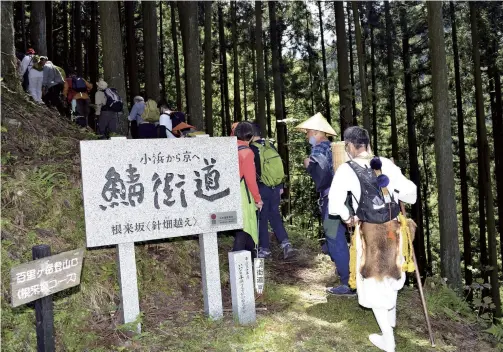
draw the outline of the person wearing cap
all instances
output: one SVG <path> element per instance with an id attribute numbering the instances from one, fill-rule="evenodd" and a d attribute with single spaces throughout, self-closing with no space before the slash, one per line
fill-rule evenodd
<path id="1" fill-rule="evenodd" d="M 34 56 L 32 61 L 33 63 L 28 73 L 29 85 L 29 90 L 30 94 L 36 103 L 43 104 L 45 103 L 42 100 L 42 88 L 44 75 L 43 70 L 45 64 L 49 59 L 45 56 L 39 56 L 41 57 Z"/>
<path id="2" fill-rule="evenodd" d="M 335 264 L 340 279 L 341 285 L 336 287 L 331 287 L 327 289 L 328 293 L 336 295 L 355 295 L 354 291 L 349 288 L 349 251 L 346 236 L 346 228 L 339 218 L 330 216 L 328 212 L 329 201 L 328 196 L 334 174 L 332 157 L 331 143 L 326 136 L 335 136 L 336 133 L 332 127 L 320 113 L 318 113 L 296 127 L 306 133 L 306 137 L 311 147 L 311 153 L 309 157 L 304 160 L 304 165 L 307 171 L 312 178 L 316 187 L 316 191 L 320 194 L 319 203 L 327 245 L 329 255 Z"/>
<path id="3" fill-rule="evenodd" d="M 403 287 L 405 280 L 404 270 L 413 271 L 412 257 L 402 247 L 403 243 L 409 244 L 407 236 L 413 236 L 416 226 L 414 222 L 399 215 L 400 211 L 399 201 L 414 204 L 417 198 L 417 186 L 404 176 L 399 168 L 389 159 L 382 157 L 374 157 L 369 147 L 370 140 L 367 130 L 353 125 L 344 131 L 345 148 L 350 160 L 340 165 L 335 174 L 329 193 L 329 213 L 334 216 L 338 216 L 347 224 L 355 227 L 352 250 L 353 264 L 351 283 L 356 285 L 359 305 L 372 309 L 382 334 L 371 334 L 368 339 L 382 351 L 395 352 L 395 342 L 393 332 L 396 322 L 396 312 L 397 292 Z M 352 204 L 349 209 L 346 204 L 347 195 L 351 194 Z M 396 220 L 399 216 L 400 223 Z"/>
<path id="4" fill-rule="evenodd" d="M 23 90 L 28 91 L 29 85 L 29 81 L 28 74 L 32 67 L 35 62 L 34 63 L 35 50 L 31 48 L 29 48 L 26 53 L 26 54 L 22 59 L 19 68 L 19 75 L 22 82 Z"/>
<path id="5" fill-rule="evenodd" d="M 50 61 L 47 61 L 43 68 L 43 99 L 44 103 L 48 106 L 52 106 L 56 107 L 61 114 L 64 114 L 64 110 L 61 98 L 60 96 L 62 92 L 64 84 L 64 79 L 60 68 L 55 65 Z"/>
<path id="6" fill-rule="evenodd" d="M 276 149 L 272 143 L 263 138 L 259 125 L 256 123 L 252 123 L 254 130 L 254 136 L 252 141 L 250 147 L 254 154 L 254 159 L 256 170 L 256 176 L 260 194 L 264 204 L 259 219 L 259 247 L 258 258 L 267 258 L 271 257 L 269 232 L 269 222 L 283 252 L 283 258 L 286 260 L 297 254 L 291 243 L 284 225 L 280 210 L 281 195 L 283 194 L 283 184 L 280 180 L 278 185 L 267 185 L 262 180 L 263 172 L 261 165 L 260 154 L 261 152 L 259 148 L 266 147 L 274 149 L 277 153 Z M 279 158 L 279 154 L 275 155 Z"/>
<path id="7" fill-rule="evenodd" d="M 95 114 L 98 122 L 97 129 L 97 133 L 101 136 L 109 137 L 111 133 L 116 133 L 117 129 L 118 113 L 107 109 L 107 99 L 105 91 L 108 87 L 108 83 L 101 78 L 97 83 L 97 91 L 95 94 L 95 101 L 96 109 Z"/>
<path id="8" fill-rule="evenodd" d="M 237 137 L 240 183 L 242 208 L 243 212 L 243 227 L 242 231 L 237 231 L 234 242 L 233 251 L 247 250 L 252 252 L 252 258 L 255 254 L 254 250 L 258 242 L 258 231 L 256 210 L 261 211 L 263 204 L 256 180 L 256 172 L 253 153 L 249 146 L 254 136 L 254 129 L 251 123 L 245 121 L 233 124 L 231 135 Z"/>

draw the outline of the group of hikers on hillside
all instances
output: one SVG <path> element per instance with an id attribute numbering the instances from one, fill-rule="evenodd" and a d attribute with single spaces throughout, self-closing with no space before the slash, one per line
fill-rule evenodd
<path id="1" fill-rule="evenodd" d="M 412 257 L 410 245 L 415 231 L 415 223 L 401 214 L 400 202 L 412 204 L 416 202 L 417 192 L 416 185 L 405 177 L 397 166 L 390 159 L 374 156 L 371 151 L 368 130 L 355 126 L 343 131 L 344 143 L 339 151 L 345 161 L 334 166 L 333 145 L 328 138 L 337 134 L 322 115 L 318 113 L 296 127 L 305 132 L 307 141 L 311 146 L 311 153 L 304 161 L 304 167 L 315 183 L 326 241 L 326 249 L 336 268 L 340 281 L 340 286 L 326 288 L 328 293 L 341 296 L 358 296 L 359 305 L 372 309 L 382 334 L 371 334 L 368 339 L 379 349 L 389 352 L 395 351 L 394 329 L 396 325 L 396 311 L 397 293 L 405 283 L 405 272 L 413 270 Z M 271 256 L 268 227 L 269 221 L 283 252 L 283 258 L 289 258 L 296 254 L 285 230 L 279 210 L 280 199 L 283 192 L 283 171 L 281 159 L 270 141 L 263 139 L 259 126 L 249 122 L 240 122 L 233 125 L 232 134 L 237 137 L 244 228 L 236 234 L 232 251 L 247 250 L 259 258 L 267 258 Z M 351 247 L 348 246 L 347 233 L 351 235 Z"/>
<path id="2" fill-rule="evenodd" d="M 18 55 L 18 70 L 24 91 L 28 92 L 36 103 L 56 108 L 60 114 L 69 117 L 82 127 L 92 127 L 101 138 L 109 138 L 111 134 L 117 133 L 119 119 L 124 107 L 123 99 L 115 88 L 108 86 L 107 82 L 102 79 L 95 83 L 97 90 L 94 96 L 94 105 L 91 104 L 91 92 L 94 85 L 78 75 L 75 69 L 68 69 L 68 77 L 62 68 L 54 64 L 45 56 L 38 56 L 33 48 L 29 48 L 24 56 Z M 136 96 L 134 100 L 134 104 L 128 117 L 131 136 L 133 139 L 142 138 L 171 138 L 191 136 L 202 132 L 196 131 L 195 127 L 185 123 L 186 117 L 184 113 L 179 111 L 174 111 L 173 106 L 163 99 L 156 101 L 148 97 Z"/>
<path id="3" fill-rule="evenodd" d="M 416 202 L 417 186 L 405 177 L 392 160 L 372 155 L 368 130 L 355 126 L 343 130 L 344 144 L 339 144 L 343 149 L 334 155 L 334 144 L 328 139 L 337 133 L 321 114 L 317 113 L 296 127 L 305 133 L 312 152 L 304 160 L 304 167 L 314 182 L 319 198 L 318 202 L 325 238 L 325 250 L 335 264 L 340 281 L 340 286 L 326 288 L 329 294 L 344 296 L 358 296 L 359 305 L 372 309 L 382 334 L 369 335 L 370 341 L 381 350 L 389 352 L 395 351 L 394 328 L 396 324 L 396 309 L 397 293 L 404 285 L 406 272 L 413 268 L 410 244 L 415 233 L 415 224 L 401 213 L 400 202 L 412 204 Z M 269 223 L 281 248 L 283 259 L 289 259 L 297 254 L 286 231 L 280 211 L 280 205 L 285 174 L 281 158 L 272 141 L 264 138 L 258 124 L 245 121 L 232 124 L 232 136 L 237 137 L 237 144 L 244 228 L 235 234 L 233 251 L 248 250 L 254 257 L 271 259 Z M 29 91 L 34 100 L 61 109 L 60 94 L 80 125 L 87 126 L 90 106 L 89 94 L 93 86 L 72 70 L 66 78 L 63 70 L 50 62 L 47 57 L 37 55 L 30 49 L 20 63 L 20 74 L 24 89 Z M 204 133 L 187 124 L 183 113 L 174 111 L 166 101 L 157 102 L 148 97 L 136 96 L 128 117 L 132 138 L 172 138 L 189 137 Z M 117 130 L 118 112 L 122 111 L 123 103 L 116 90 L 109 87 L 104 80 L 99 80 L 95 97 L 95 113 L 98 118 L 97 133 L 106 137 Z M 335 159 L 342 156 L 345 161 L 335 164 Z M 351 243 L 348 247 L 348 233 Z"/>

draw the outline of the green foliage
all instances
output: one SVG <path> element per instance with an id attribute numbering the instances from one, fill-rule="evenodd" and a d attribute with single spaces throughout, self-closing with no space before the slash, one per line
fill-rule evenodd
<path id="1" fill-rule="evenodd" d="M 501 351 L 502 349 L 503 351 L 503 326 L 501 320 L 497 319 L 497 323 L 491 325 L 491 327 L 484 332 L 486 332 L 495 338 L 497 342 L 496 348 Z"/>

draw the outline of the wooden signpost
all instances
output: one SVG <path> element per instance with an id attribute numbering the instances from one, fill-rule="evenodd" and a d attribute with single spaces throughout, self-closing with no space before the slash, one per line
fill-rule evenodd
<path id="1" fill-rule="evenodd" d="M 70 251 L 51 256 L 51 248 L 47 245 L 39 245 L 32 248 L 33 261 L 16 266 L 11 269 L 11 284 L 12 306 L 16 307 L 30 302 L 35 301 L 36 324 L 37 338 L 37 350 L 40 352 L 46 352 L 55 351 L 53 306 L 52 295 L 57 292 L 79 285 L 80 281 L 84 253 L 85 249 L 83 248 Z"/>

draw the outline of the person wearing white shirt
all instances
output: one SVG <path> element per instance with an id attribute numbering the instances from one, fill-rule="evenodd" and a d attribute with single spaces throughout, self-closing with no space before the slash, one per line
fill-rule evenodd
<path id="1" fill-rule="evenodd" d="M 34 49 L 30 48 L 29 48 L 26 53 L 26 54 L 21 61 L 19 68 L 19 75 L 22 82 L 23 89 L 28 92 L 29 85 L 29 81 L 28 74 L 32 67 L 35 62 L 33 62 L 34 57 L 35 53 Z"/>
<path id="2" fill-rule="evenodd" d="M 167 104 L 163 103 L 162 105 L 161 103 L 160 110 L 161 114 L 159 120 L 159 126 L 160 130 L 159 133 L 160 138 L 176 138 L 173 134 L 172 131 L 173 129 L 171 117 L 170 118 L 171 111 L 167 105 Z M 167 137 L 164 137 L 164 132 L 166 136 Z"/>
<path id="3" fill-rule="evenodd" d="M 393 237 L 393 232 L 389 230 L 391 237 L 386 240 L 390 250 L 375 246 L 373 248 L 372 233 L 368 229 L 384 229 L 384 234 L 379 239 L 386 238 L 386 229 L 399 229 L 397 218 L 400 211 L 399 201 L 414 204 L 417 198 L 417 186 L 405 177 L 397 166 L 389 159 L 382 157 L 374 157 L 369 151 L 369 135 L 365 129 L 353 125 L 344 132 L 344 140 L 350 161 L 339 166 L 335 173 L 329 193 L 329 213 L 334 216 L 340 216 L 343 221 L 350 226 L 361 224 L 358 229 L 363 228 L 362 234 L 355 232 L 356 240 L 356 283 L 359 305 L 372 309 L 383 335 L 373 334 L 369 336 L 370 341 L 380 349 L 388 352 L 396 350 L 393 331 L 396 321 L 396 307 L 397 293 L 404 285 L 405 275 L 402 271 L 403 257 L 397 248 L 401 248 L 401 236 Z M 378 264 L 385 263 L 393 263 L 382 276 L 374 275 L 381 268 L 375 269 Z M 352 210 L 345 205 L 349 193 L 352 201 Z M 371 258 L 364 253 L 367 246 L 373 254 Z M 396 258 L 389 258 L 391 252 Z"/>

